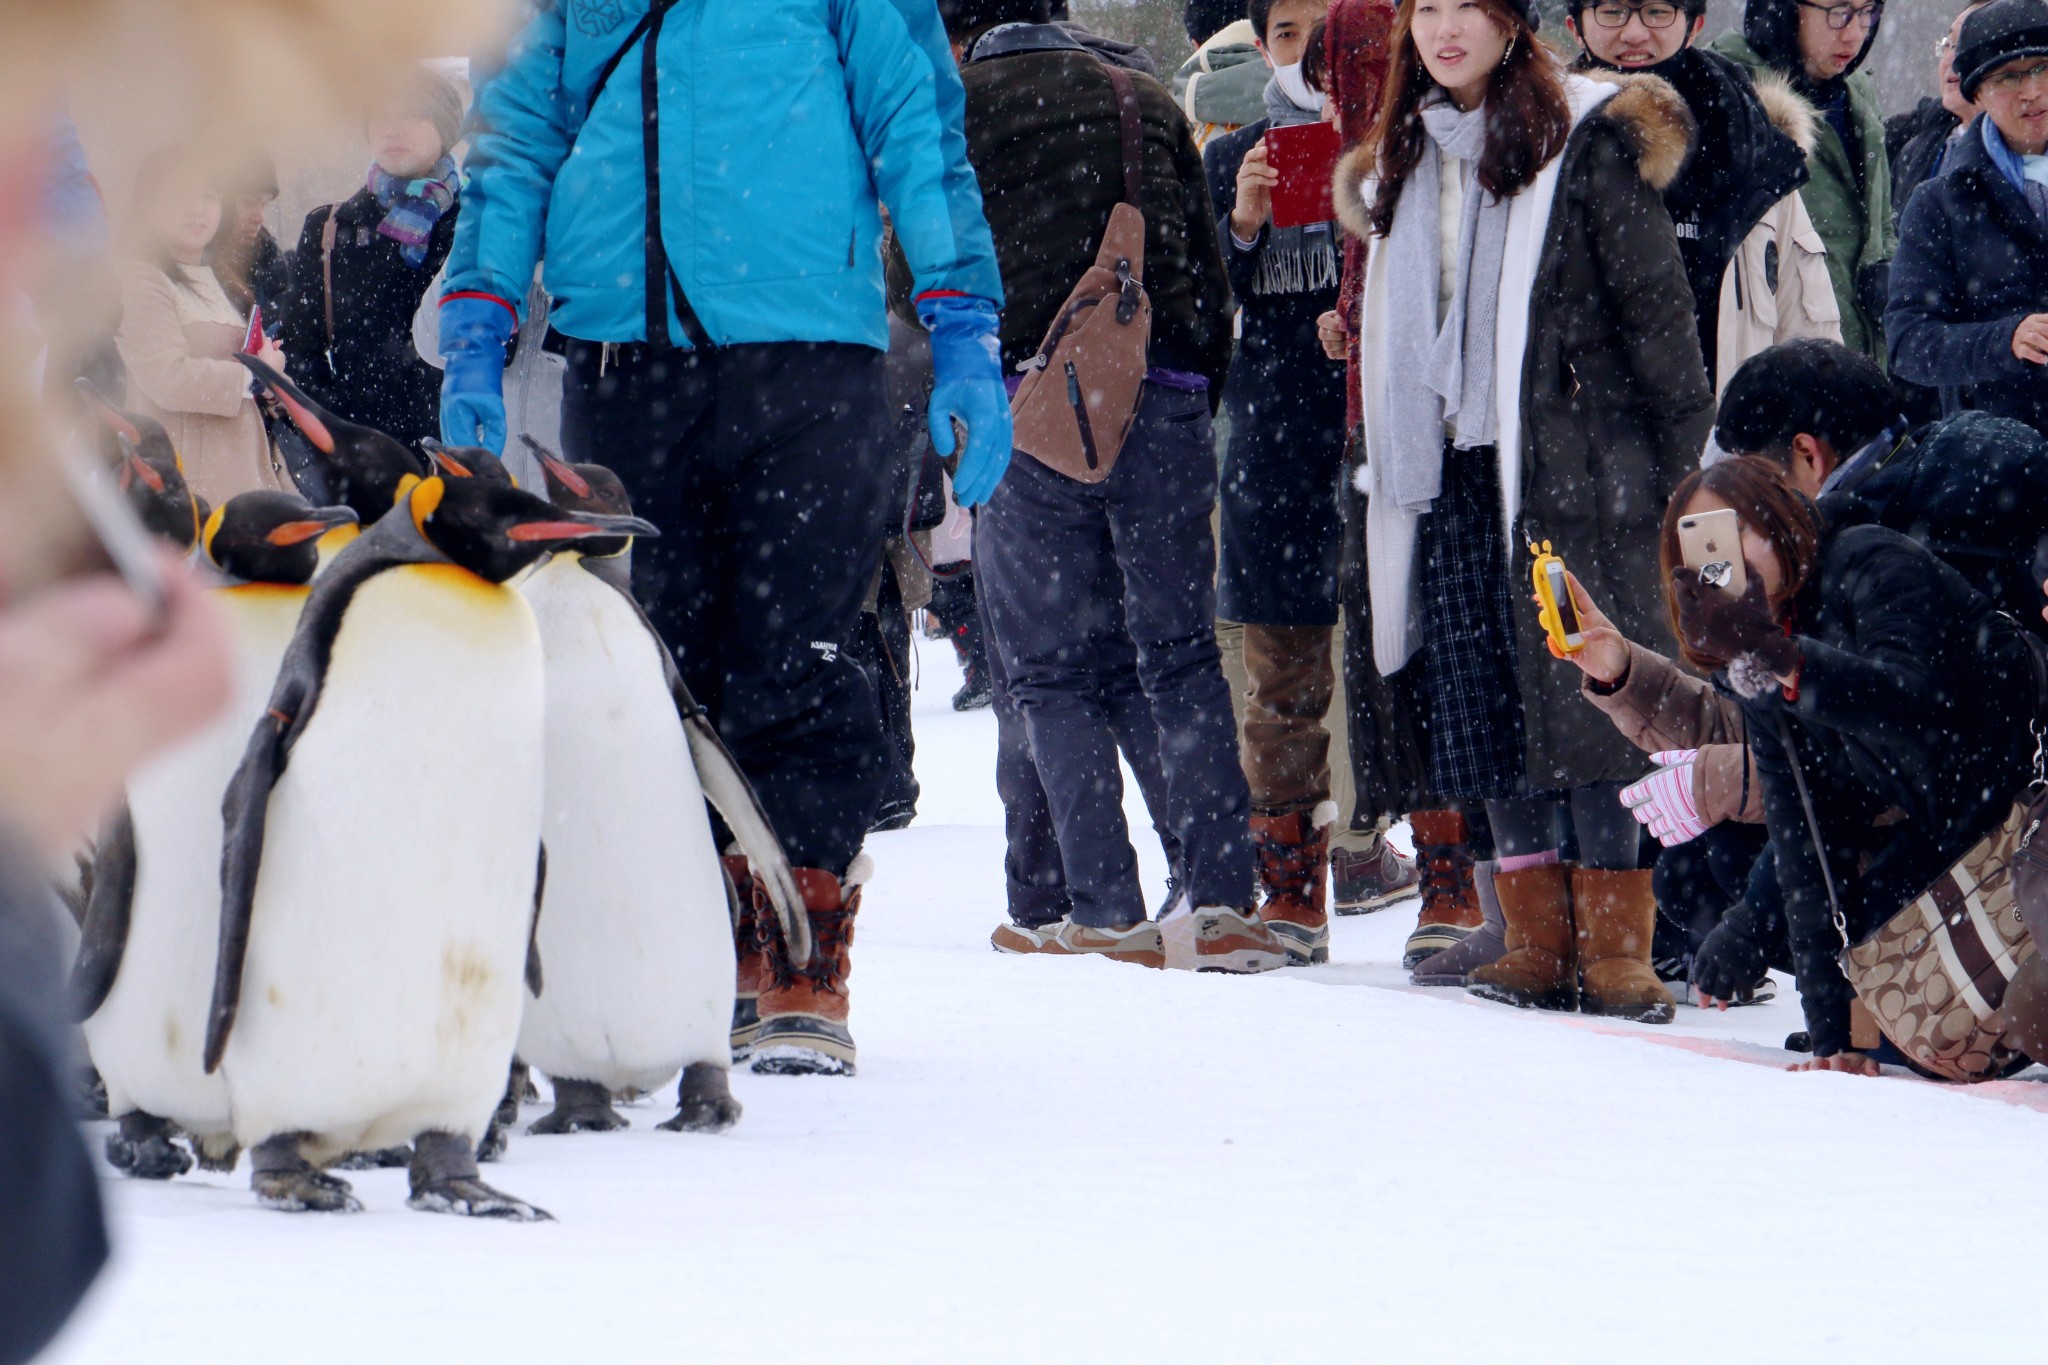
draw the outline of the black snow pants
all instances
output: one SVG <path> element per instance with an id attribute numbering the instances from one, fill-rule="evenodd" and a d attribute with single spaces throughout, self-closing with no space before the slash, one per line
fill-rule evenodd
<path id="1" fill-rule="evenodd" d="M 634 546 L 634 590 L 770 815 L 792 863 L 844 875 L 876 816 L 890 763 L 873 686 L 847 652 L 879 550 L 895 466 L 889 452 L 883 352 L 838 342 L 749 344 L 698 352 L 572 341 L 567 349 L 562 441 L 571 459 L 609 465 L 624 479 L 638 514 L 660 527 L 661 536 Z"/>
<path id="2" fill-rule="evenodd" d="M 1100 635 L 1113 620 L 1117 604 L 1103 589 L 1121 574 L 1121 606 L 1136 653 L 1137 674 L 1158 728 L 1170 826 L 1181 846 L 1183 884 L 1196 906 L 1250 907 L 1254 897 L 1248 787 L 1239 761 L 1233 716 L 1214 633 L 1215 546 L 1210 524 L 1218 479 L 1207 396 L 1149 384 L 1112 475 L 1100 484 L 1083 486 L 1020 454 L 976 524 L 975 562 L 992 657 L 1029 735 L 1030 750 L 1048 798 L 1076 923 L 1101 928 L 1144 920 L 1147 914 L 1124 816 L 1115 731 L 1100 691 Z"/>

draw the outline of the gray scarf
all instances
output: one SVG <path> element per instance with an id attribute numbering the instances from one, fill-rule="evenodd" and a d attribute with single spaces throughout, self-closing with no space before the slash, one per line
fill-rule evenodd
<path id="1" fill-rule="evenodd" d="M 1485 147 L 1485 106 L 1464 114 L 1442 99 L 1421 110 L 1427 136 L 1422 155 L 1403 189 L 1403 200 L 1386 241 L 1388 290 L 1387 387 L 1388 438 L 1385 449 L 1372 453 L 1383 466 L 1375 482 L 1405 511 L 1425 513 L 1441 491 L 1443 446 L 1447 431 L 1457 449 L 1475 449 L 1498 439 L 1494 398 L 1497 300 L 1511 205 L 1486 194 L 1477 184 L 1477 166 Z M 1440 327 L 1437 320 L 1441 256 L 1439 196 L 1444 155 L 1463 161 L 1464 193 L 1454 293 Z"/>
<path id="2" fill-rule="evenodd" d="M 1340 281 L 1341 269 L 1332 226 L 1328 223 L 1281 228 L 1268 224 L 1266 241 L 1253 282 L 1254 295 L 1290 294 L 1335 289 Z M 1293 102 L 1275 80 L 1269 80 L 1263 95 L 1270 127 L 1286 127 L 1320 121 L 1320 111 L 1305 110 Z"/>

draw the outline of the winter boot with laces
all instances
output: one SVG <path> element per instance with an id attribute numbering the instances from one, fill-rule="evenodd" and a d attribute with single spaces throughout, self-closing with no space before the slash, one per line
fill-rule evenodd
<path id="1" fill-rule="evenodd" d="M 1327 903 L 1329 828 L 1337 813 L 1334 803 L 1324 801 L 1311 810 L 1281 815 L 1252 815 L 1250 823 L 1260 885 L 1264 896 L 1258 915 L 1285 947 L 1290 966 L 1328 962 L 1330 937 Z"/>
<path id="2" fill-rule="evenodd" d="M 1577 1007 L 1578 995 L 1570 867 L 1554 862 L 1495 874 L 1493 887 L 1504 917 L 1506 952 L 1493 963 L 1475 968 L 1468 974 L 1467 991 L 1481 998 L 1525 1008 L 1570 1011 Z"/>
<path id="3" fill-rule="evenodd" d="M 811 927 L 815 953 L 807 965 L 792 962 L 782 936 L 764 921 L 768 975 L 757 1001 L 759 1024 L 752 1052 L 752 1069 L 758 1074 L 855 1075 L 856 1050 L 848 1027 L 850 950 L 868 860 L 862 855 L 845 883 L 828 871 L 809 868 L 793 869 Z M 756 891 L 756 917 L 773 916 L 762 891 Z"/>
<path id="4" fill-rule="evenodd" d="M 1474 857 L 1469 841 L 1469 830 L 1464 813 L 1453 810 L 1415 811 L 1410 816 L 1421 888 L 1421 906 L 1417 926 L 1405 944 L 1402 965 L 1409 972 L 1433 955 L 1457 945 L 1484 922 L 1474 883 Z"/>
<path id="5" fill-rule="evenodd" d="M 1367 914 L 1419 893 L 1419 872 L 1415 861 L 1401 854 L 1382 829 L 1373 833 L 1369 845 L 1362 850 L 1335 846 L 1330 851 L 1333 913 L 1342 916 Z"/>
<path id="6" fill-rule="evenodd" d="M 737 961 L 736 993 L 731 1033 L 731 1047 L 734 1064 L 745 1060 L 751 1055 L 759 1029 L 758 999 L 768 974 L 767 950 L 761 932 L 760 913 L 755 904 L 756 890 L 748 859 L 743 856 L 725 856 L 722 861 L 733 893 L 735 946 Z"/>
<path id="7" fill-rule="evenodd" d="M 1649 964 L 1656 912 L 1651 870 L 1621 871 L 1576 867 L 1570 873 L 1580 988 L 1580 1005 L 1583 1012 L 1656 1024 L 1671 1023 L 1676 1003 Z"/>

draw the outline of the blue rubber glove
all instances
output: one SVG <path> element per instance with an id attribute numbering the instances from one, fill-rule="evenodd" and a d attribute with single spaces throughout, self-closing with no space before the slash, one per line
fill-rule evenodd
<path id="1" fill-rule="evenodd" d="M 481 446 L 496 454 L 503 454 L 507 424 L 503 385 L 506 350 L 516 322 L 512 310 L 494 298 L 464 293 L 444 299 L 439 310 L 440 346 L 445 362 L 441 396 L 441 439 L 450 446 Z"/>
<path id="2" fill-rule="evenodd" d="M 960 295 L 920 298 L 916 308 L 930 335 L 936 384 L 929 404 L 928 427 L 935 452 L 943 458 L 953 454 L 957 442 L 951 425 L 956 418 L 967 427 L 967 446 L 953 479 L 954 499 L 964 508 L 986 503 L 999 485 L 1011 458 L 1012 427 L 1008 396 L 1003 381 L 997 308 L 988 300 Z"/>

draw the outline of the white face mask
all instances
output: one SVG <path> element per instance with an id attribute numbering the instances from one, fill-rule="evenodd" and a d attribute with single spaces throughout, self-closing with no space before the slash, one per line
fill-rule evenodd
<path id="1" fill-rule="evenodd" d="M 1301 62 L 1274 67 L 1274 76 L 1282 91 L 1293 104 L 1305 111 L 1320 113 L 1324 108 L 1325 96 L 1311 89 L 1303 78 Z"/>

